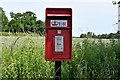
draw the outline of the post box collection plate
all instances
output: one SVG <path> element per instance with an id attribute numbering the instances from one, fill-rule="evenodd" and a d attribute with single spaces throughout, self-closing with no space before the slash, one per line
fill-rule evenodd
<path id="1" fill-rule="evenodd" d="M 64 45 L 63 41 L 64 37 L 62 36 L 55 36 L 55 52 L 63 52 L 64 50 Z"/>

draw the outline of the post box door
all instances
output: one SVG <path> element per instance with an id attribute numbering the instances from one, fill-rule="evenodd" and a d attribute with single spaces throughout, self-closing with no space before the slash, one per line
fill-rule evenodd
<path id="1" fill-rule="evenodd" d="M 48 40 L 50 41 L 47 41 L 51 43 L 46 44 L 50 46 L 46 49 L 48 49 L 50 51 L 48 57 L 49 55 L 49 59 L 59 59 L 57 60 L 62 59 L 68 59 L 66 58 L 70 59 L 71 57 L 70 53 L 69 55 L 70 51 L 70 47 L 71 49 L 70 45 L 71 41 L 68 39 L 70 39 L 70 35 L 68 34 L 70 34 L 70 30 L 61 30 L 61 34 L 58 34 L 59 30 L 48 30 Z"/>

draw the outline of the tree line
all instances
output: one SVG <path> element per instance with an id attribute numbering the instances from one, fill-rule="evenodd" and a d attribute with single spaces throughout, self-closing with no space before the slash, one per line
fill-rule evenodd
<path id="1" fill-rule="evenodd" d="M 40 20 L 37 20 L 36 14 L 34 12 L 28 11 L 27 11 L 23 13 L 18 13 L 10 12 L 11 21 L 10 19 L 10 22 L 5 14 L 5 12 L 1 6 L 0 8 L 0 23 L 1 31 L 6 32 L 11 32 L 16 33 L 17 32 L 32 33 L 39 33 L 40 35 L 44 35 L 45 33 L 45 22 Z"/>
<path id="2" fill-rule="evenodd" d="M 1 28 L 0 30 L 3 32 L 11 32 L 15 33 L 17 32 L 32 33 L 37 33 L 41 35 L 45 35 L 45 22 L 40 20 L 37 20 L 36 14 L 34 12 L 28 11 L 27 11 L 23 13 L 18 13 L 10 12 L 11 21 L 10 19 L 10 22 L 5 14 L 5 12 L 1 6 L 0 8 L 0 28 Z M 95 35 L 95 33 L 91 32 L 87 32 L 87 34 L 82 34 L 81 33 L 80 38 L 95 38 L 110 39 L 116 39 L 120 38 L 120 31 L 117 31 L 119 32 L 107 34 Z"/>
<path id="3" fill-rule="evenodd" d="M 87 32 L 87 34 L 82 34 L 81 33 L 80 38 L 94 38 L 107 39 L 120 39 L 120 31 L 118 31 L 115 33 L 103 34 L 99 35 L 95 35 L 95 33 L 91 32 Z"/>

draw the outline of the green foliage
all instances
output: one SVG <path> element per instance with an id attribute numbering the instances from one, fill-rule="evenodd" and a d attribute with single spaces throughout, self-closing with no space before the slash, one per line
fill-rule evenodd
<path id="1" fill-rule="evenodd" d="M 87 32 L 87 34 L 82 34 L 81 33 L 80 38 L 93 38 L 106 39 L 120 39 L 120 32 L 118 30 L 116 33 L 104 34 L 99 35 L 95 35 L 95 34 L 91 32 Z"/>
<path id="2" fill-rule="evenodd" d="M 110 79 L 119 80 L 120 78 L 119 74 L 120 74 L 120 51 L 120 41 L 118 40 L 107 40 L 89 39 L 82 39 L 84 40 L 73 38 L 73 45 L 72 52 L 73 56 L 72 61 L 66 61 L 62 62 L 62 79 L 65 80 L 69 78 L 70 79 L 94 79 Z M 40 37 L 20 37 L 19 39 L 15 37 L 9 38 L 5 37 L 7 38 L 3 38 L 2 45 L 2 58 L 3 62 L 1 66 L 2 68 L 2 78 L 33 78 L 37 79 L 46 78 L 54 78 L 55 75 L 54 70 L 54 62 L 46 62 L 44 58 L 45 58 L 45 43 L 44 38 Z"/>
<path id="3" fill-rule="evenodd" d="M 29 38 L 25 38 L 27 39 L 21 39 L 22 44 L 17 44 L 16 42 L 16 45 L 11 44 L 10 48 L 12 48 L 12 50 L 8 48 L 9 49 L 5 49 L 5 47 L 2 48 L 4 48 L 2 52 L 2 57 L 3 61 L 2 68 L 2 78 L 48 78 L 52 76 L 51 74 L 54 74 L 54 72 L 52 72 L 53 67 L 53 63 L 47 62 L 44 60 L 44 44 L 40 44 L 39 42 L 39 46 L 36 42 L 33 42 L 33 40 Z M 15 47 L 18 46 L 20 47 Z M 18 41 L 19 43 L 19 40 Z M 13 42 L 14 44 L 14 41 Z"/>
<path id="4" fill-rule="evenodd" d="M 5 10 L 4 12 L 3 8 L 0 7 L 0 31 L 3 30 L 1 31 L 5 31 L 7 27 L 8 21 L 8 19 L 6 15 L 5 14 Z"/>
<path id="5" fill-rule="evenodd" d="M 11 12 L 10 15 L 12 19 L 9 23 L 9 24 L 7 25 L 11 27 L 10 31 L 13 32 L 37 32 L 35 31 L 36 27 L 36 22 L 37 17 L 36 19 L 36 14 L 30 11 L 28 11 L 22 14 L 23 13 L 15 13 Z M 37 27 L 41 27 L 42 26 L 37 26 Z"/>
<path id="6" fill-rule="evenodd" d="M 32 33 L 39 33 L 40 35 L 44 35 L 45 33 L 45 23 L 43 21 L 39 20 L 37 20 L 36 14 L 34 12 L 28 11 L 27 11 L 23 13 L 18 13 L 10 12 L 10 15 L 11 19 L 9 22 L 7 16 L 6 17 L 5 13 L 1 7 L 0 8 L 0 24 L 3 24 L 1 25 L 0 26 L 1 30 L 4 32 L 12 32 L 17 33 L 17 32 Z"/>
<path id="7" fill-rule="evenodd" d="M 37 21 L 36 22 L 36 32 L 40 34 L 40 35 L 45 34 L 45 22 L 44 22 L 40 20 L 39 20 Z M 39 27 L 40 26 L 42 27 Z"/>

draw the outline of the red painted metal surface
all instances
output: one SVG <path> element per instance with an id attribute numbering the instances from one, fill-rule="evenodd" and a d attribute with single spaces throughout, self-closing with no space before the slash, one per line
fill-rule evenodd
<path id="1" fill-rule="evenodd" d="M 60 61 L 71 60 L 72 58 L 72 9 L 70 8 L 46 8 L 46 22 L 45 20 L 46 26 L 46 34 L 45 49 L 45 59 L 48 61 Z M 57 46 L 59 45 L 56 40 L 56 36 L 61 36 L 63 37 L 63 49 L 60 49 L 64 51 L 56 51 L 57 47 L 56 49 L 56 44 L 58 44 Z M 58 21 L 58 27 L 56 26 L 52 27 L 51 25 L 51 21 Z M 58 31 L 61 31 L 59 35 Z M 62 25 L 59 23 L 63 23 L 63 24 Z M 64 23 L 65 21 L 67 24 Z M 60 47 L 62 43 L 62 42 L 61 42 Z M 60 48 L 62 48 L 61 46 Z"/>

